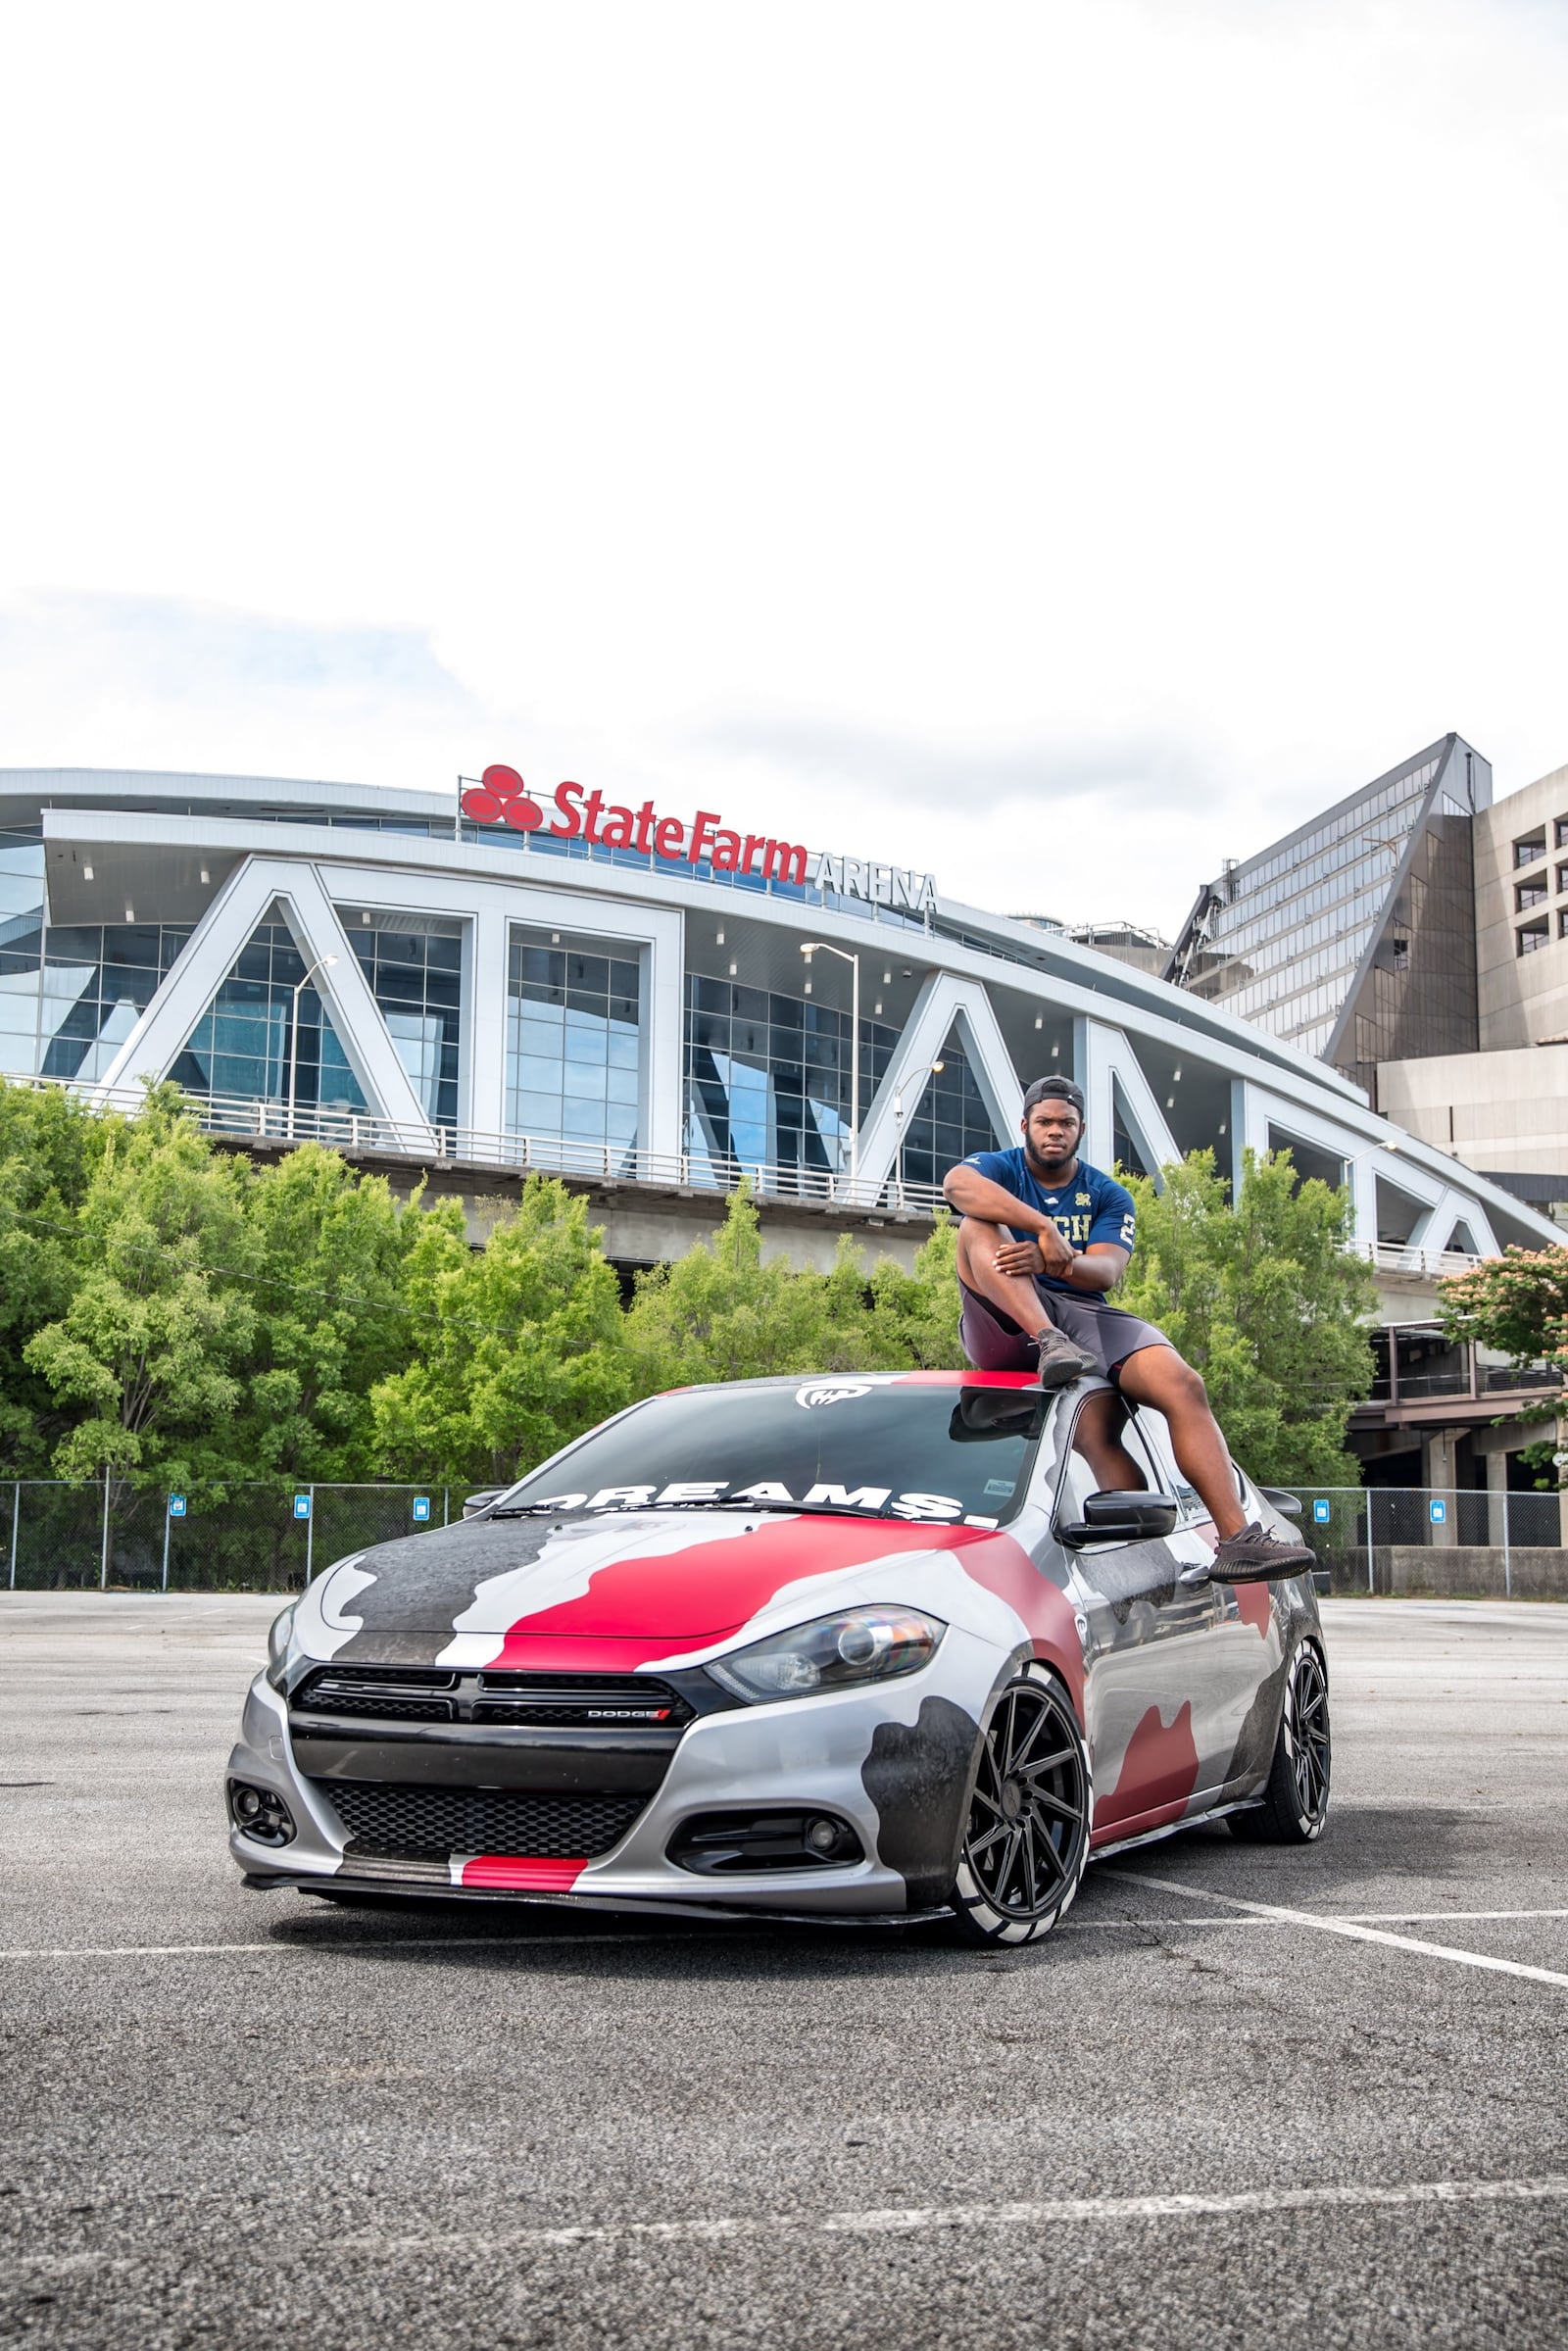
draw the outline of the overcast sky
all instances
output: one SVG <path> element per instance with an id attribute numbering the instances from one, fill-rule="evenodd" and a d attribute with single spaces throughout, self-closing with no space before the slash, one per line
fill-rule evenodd
<path id="1" fill-rule="evenodd" d="M 1492 758 L 1502 793 L 1566 760 L 1568 8 L 1520 0 L 1099 0 L 956 8 L 906 0 L 451 6 L 279 0 L 265 9 L 17 3 L 0 35 L 0 764 L 176 766 L 440 787 L 498 759 L 548 790 L 564 776 L 829 847 L 931 868 L 943 889 L 988 906 L 1177 925 L 1200 880 L 1452 727 Z"/>

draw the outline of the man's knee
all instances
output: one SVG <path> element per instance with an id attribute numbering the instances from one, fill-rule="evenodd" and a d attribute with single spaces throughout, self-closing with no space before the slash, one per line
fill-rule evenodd
<path id="1" fill-rule="evenodd" d="M 1200 1373 L 1172 1351 L 1173 1359 L 1168 1375 L 1172 1402 L 1180 1408 L 1207 1412 L 1210 1408 L 1205 1385 Z"/>
<path id="2" fill-rule="evenodd" d="M 1163 1411 L 1210 1411 L 1206 1389 L 1201 1376 L 1167 1345 L 1138 1351 L 1128 1362 L 1143 1369 L 1145 1377 L 1133 1385 L 1144 1394 L 1144 1398 Z"/>

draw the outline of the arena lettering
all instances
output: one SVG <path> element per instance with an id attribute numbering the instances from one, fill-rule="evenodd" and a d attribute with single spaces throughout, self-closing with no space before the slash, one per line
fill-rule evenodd
<path id="1" fill-rule="evenodd" d="M 547 803 L 531 790 L 515 768 L 497 762 L 486 767 L 478 783 L 463 788 L 461 811 L 473 822 L 612 849 L 628 849 L 672 864 L 707 865 L 714 873 L 740 873 L 802 887 L 813 882 L 824 893 L 923 915 L 936 906 L 933 876 L 865 859 L 808 851 L 804 845 L 777 837 L 740 832 L 725 825 L 717 812 L 700 808 L 691 822 L 658 813 L 652 799 L 636 807 L 608 801 L 602 792 L 568 779 L 557 784 Z"/>

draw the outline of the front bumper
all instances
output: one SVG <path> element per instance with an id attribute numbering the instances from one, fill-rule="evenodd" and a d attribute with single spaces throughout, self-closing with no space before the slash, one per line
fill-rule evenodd
<path id="1" fill-rule="evenodd" d="M 367 1852 L 332 1802 L 332 1780 L 303 1771 L 291 1734 L 286 1700 L 260 1675 L 249 1693 L 227 1779 L 282 1797 L 296 1832 L 285 1845 L 263 1842 L 231 1819 L 229 1849 L 251 1884 L 423 1895 L 523 1898 L 596 1907 L 736 1916 L 888 1918 L 927 1914 L 943 1897 L 944 1851 L 954 1857 L 968 1795 L 968 1770 L 999 1661 L 988 1645 L 954 1629 L 945 1643 L 940 1667 L 877 1689 L 703 1714 L 684 1729 L 662 1777 L 616 1843 L 589 1861 L 460 1852 L 440 1861 Z M 853 1829 L 864 1857 L 828 1866 L 699 1874 L 669 1859 L 669 1843 L 698 1814 L 815 1810 Z M 434 1747 L 426 1758 L 427 1777 L 482 1783 L 486 1767 L 470 1748 L 450 1771 Z M 517 1787 L 515 1752 L 497 1758 L 497 1776 Z"/>

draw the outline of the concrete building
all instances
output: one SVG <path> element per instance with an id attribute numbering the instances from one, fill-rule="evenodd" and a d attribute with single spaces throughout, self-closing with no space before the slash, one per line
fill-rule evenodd
<path id="1" fill-rule="evenodd" d="M 1386 1060 L 1378 1069 L 1377 1104 L 1410 1131 L 1477 1168 L 1497 1172 L 1521 1197 L 1568 1201 L 1568 766 L 1559 768 L 1479 812 L 1473 830 L 1478 1044 L 1473 1052 Z M 1534 1186 L 1516 1183 L 1520 1176 L 1541 1179 Z"/>
<path id="2" fill-rule="evenodd" d="M 1559 1222 L 1568 1220 L 1568 767 L 1496 801 L 1489 761 L 1451 733 L 1201 889 L 1167 966 L 1173 983 L 1316 1053 L 1358 1087 L 1396 1127 Z M 1544 1431 L 1519 1415 L 1557 1380 L 1548 1372 L 1517 1374 L 1499 1358 L 1449 1345 L 1439 1326 L 1435 1284 L 1378 1334 L 1379 1386 L 1351 1426 L 1371 1482 L 1525 1490 L 1537 1475 L 1519 1456 Z M 1378 1238 L 1390 1250 L 1416 1229 L 1397 1160 L 1378 1172 Z M 1481 1238 L 1461 1220 L 1449 1236 L 1454 1249 L 1477 1254 Z"/>
<path id="3" fill-rule="evenodd" d="M 1172 953 L 1171 944 L 1155 931 L 1123 919 L 1067 925 L 1048 915 L 1023 913 L 1011 918 L 1067 939 L 1154 976 L 1164 976 Z"/>
<path id="4" fill-rule="evenodd" d="M 1350 1186 L 1359 1243 L 1375 1258 L 1394 1318 L 1420 1312 L 1440 1270 L 1553 1229 L 1526 1203 L 1382 1121 L 1341 1073 L 1209 1003 L 1063 937 L 942 898 L 930 876 L 695 819 L 612 807 L 574 784 L 537 801 L 507 768 L 464 796 L 264 778 L 66 770 L 0 772 L 0 1070 L 127 1101 L 142 1078 L 176 1077 L 214 1128 L 262 1152 L 316 1134 L 365 1160 L 433 1177 L 473 1203 L 510 1195 L 525 1168 L 546 1168 L 589 1192 L 623 1263 L 672 1254 L 711 1224 L 743 1171 L 757 1190 L 770 1246 L 821 1264 L 842 1228 L 906 1258 L 928 1229 L 943 1170 L 969 1151 L 1015 1135 L 1024 1084 L 1047 1069 L 1072 1069 L 1090 1094 L 1089 1158 L 1150 1171 L 1201 1146 L 1239 1182 L 1243 1149 L 1291 1146 L 1303 1169 Z M 1381 1245 L 1392 1195 L 1401 1201 L 1395 1244 Z"/>

